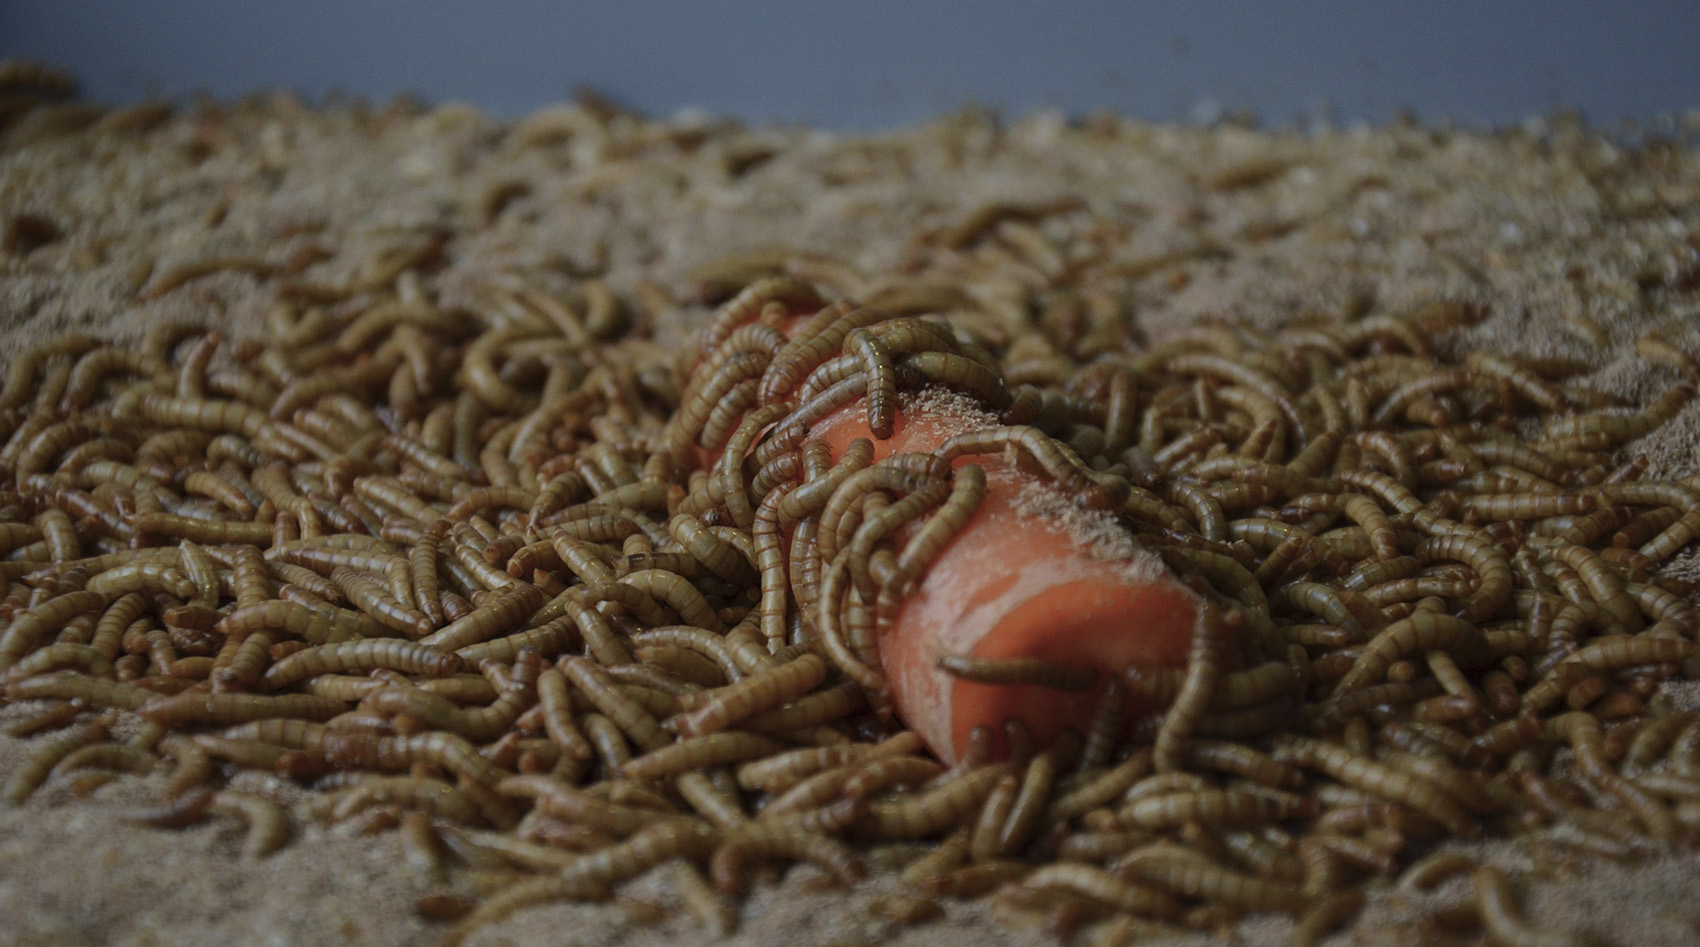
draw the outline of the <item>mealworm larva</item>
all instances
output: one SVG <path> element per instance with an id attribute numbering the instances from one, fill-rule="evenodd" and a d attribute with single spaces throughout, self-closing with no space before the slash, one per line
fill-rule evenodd
<path id="1" fill-rule="evenodd" d="M 1480 863 L 1478 858 L 1458 850 L 1442 849 L 1415 861 L 1401 874 L 1396 884 L 1397 888 L 1415 891 L 1426 891 L 1455 876 L 1476 870 Z"/>
<path id="2" fill-rule="evenodd" d="M 1506 757 L 1540 738 L 1544 725 L 1538 716 L 1530 715 L 1519 715 L 1490 727 L 1472 739 L 1462 758 L 1467 765 L 1482 766 L 1498 758 Z"/>
<path id="3" fill-rule="evenodd" d="M 1060 863 L 1042 866 L 1021 879 L 1022 887 L 1030 889 L 1060 888 L 1080 894 L 1118 910 L 1141 916 L 1175 920 L 1181 916 L 1180 908 L 1169 895 L 1150 887 L 1120 878 L 1115 874 L 1097 867 L 1073 863 Z"/>
<path id="4" fill-rule="evenodd" d="M 618 578 L 619 583 L 638 590 L 676 610 L 686 624 L 724 633 L 726 626 L 701 593 L 686 579 L 674 573 L 656 569 L 645 569 Z"/>
<path id="5" fill-rule="evenodd" d="M 346 820 L 371 807 L 391 805 L 424 811 L 435 817 L 461 824 L 473 824 L 479 819 L 478 811 L 461 791 L 442 780 L 416 776 L 371 776 L 348 788 L 329 796 L 331 820 L 336 821 Z"/>
<path id="6" fill-rule="evenodd" d="M 1019 789 L 1020 781 L 1015 773 L 1009 772 L 1001 776 L 984 799 L 971 826 L 969 850 L 970 862 L 983 862 L 996 858 L 1000 854 L 998 834 L 1007 820 Z"/>
<path id="7" fill-rule="evenodd" d="M 1252 748 L 1241 744 L 1222 741 L 1193 740 L 1187 745 L 1186 762 L 1189 767 L 1217 770 L 1238 775 L 1266 786 L 1296 789 L 1302 786 L 1303 780 L 1299 773 L 1289 765 L 1279 762 Z"/>
<path id="8" fill-rule="evenodd" d="M 1038 658 L 985 658 L 957 655 L 945 655 L 936 660 L 936 667 L 960 679 L 977 683 L 1001 686 L 1019 685 L 1040 687 L 1067 692 L 1079 692 L 1088 690 L 1097 682 L 1098 674 L 1097 669 L 1077 668 Z"/>
<path id="9" fill-rule="evenodd" d="M 62 758 L 54 768 L 54 772 L 67 772 L 84 768 L 96 768 L 145 775 L 153 772 L 159 761 L 153 753 L 135 746 L 113 742 L 102 742 L 83 746 L 74 750 Z"/>
<path id="10" fill-rule="evenodd" d="M 1249 876 L 1215 864 L 1206 859 L 1167 842 L 1161 842 L 1144 847 L 1117 860 L 1115 875 L 1128 881 L 1139 881 L 1160 890 L 1251 910 L 1299 913 L 1307 909 L 1309 900 L 1301 889 L 1296 886 Z"/>
<path id="11" fill-rule="evenodd" d="M 1676 836 L 1677 826 L 1674 818 L 1668 809 L 1614 769 L 1604 755 L 1600 722 L 1593 716 L 1584 712 L 1569 712 L 1547 721 L 1548 732 L 1568 741 L 1571 745 L 1577 767 L 1586 778 L 1600 788 L 1620 799 L 1661 845 L 1670 846 Z"/>
<path id="12" fill-rule="evenodd" d="M 640 830 L 621 842 L 597 852 L 580 856 L 561 870 L 561 877 L 569 880 L 592 881 L 608 884 L 623 881 L 675 857 L 701 858 L 714 848 L 721 836 L 719 830 L 695 820 L 669 819 Z"/>
<path id="13" fill-rule="evenodd" d="M 0 796 L 8 806 L 21 806 L 67 756 L 86 747 L 99 744 L 110 736 L 109 731 L 104 724 L 96 722 L 81 725 L 61 734 L 56 734 L 32 752 L 9 777 Z"/>
<path id="14" fill-rule="evenodd" d="M 484 900 L 445 934 L 442 943 L 447 947 L 458 945 L 478 929 L 492 925 L 527 907 L 558 901 L 581 901 L 606 900 L 613 895 L 605 883 L 547 875 L 505 884 L 494 894 Z"/>
<path id="15" fill-rule="evenodd" d="M 1638 631 L 1642 626 L 1642 615 L 1636 604 L 1627 594 L 1617 576 L 1598 555 L 1584 546 L 1566 543 L 1553 550 L 1553 557 L 1574 569 L 1596 601 L 1628 632 Z"/>
<path id="16" fill-rule="evenodd" d="M 1665 754 L 1680 733 L 1694 724 L 1700 716 L 1692 712 L 1678 712 L 1652 720 L 1638 732 L 1628 748 L 1624 757 L 1624 764 L 1628 767 L 1639 769 L 1650 765 Z"/>
<path id="17" fill-rule="evenodd" d="M 87 589 L 57 596 L 15 616 L 0 639 L 0 672 L 9 669 L 24 655 L 34 648 L 41 637 L 77 616 L 105 608 L 111 599 L 100 589 Z M 124 589 L 114 595 L 131 590 Z"/>
<path id="18" fill-rule="evenodd" d="M 556 665 L 574 687 L 638 746 L 648 752 L 653 752 L 671 744 L 671 738 L 661 730 L 654 717 L 616 687 L 600 667 L 582 658 L 565 655 Z"/>
<path id="19" fill-rule="evenodd" d="M 1478 668 L 1487 664 L 1491 653 L 1479 628 L 1466 620 L 1430 612 L 1418 612 L 1383 629 L 1371 640 L 1336 687 L 1335 694 L 1339 697 L 1380 680 L 1394 662 L 1410 654 L 1443 650 L 1465 667 Z"/>
<path id="20" fill-rule="evenodd" d="M 900 756 L 917 752 L 921 747 L 920 738 L 911 732 L 905 731 L 876 745 L 852 744 L 795 750 L 779 753 L 762 760 L 744 764 L 737 769 L 738 785 L 746 789 L 779 793 L 814 773 L 861 759 L 875 759 L 887 756 Z"/>
<path id="21" fill-rule="evenodd" d="M 900 529 L 942 502 L 952 489 L 948 483 L 940 481 L 928 484 L 887 506 L 881 494 L 871 494 L 862 505 L 863 521 L 854 530 L 847 544 L 840 535 L 836 544 L 843 548 L 852 581 L 864 603 L 875 601 L 884 582 L 876 580 L 873 562 L 877 546 Z"/>
<path id="22" fill-rule="evenodd" d="M 566 753 L 581 760 L 590 760 L 594 751 L 573 720 L 571 711 L 572 707 L 565 677 L 556 669 L 551 668 L 543 671 L 538 678 L 537 689 L 546 731 L 551 739 Z"/>
<path id="23" fill-rule="evenodd" d="M 1154 763 L 1158 772 L 1176 771 L 1181 768 L 1186 745 L 1201 715 L 1210 707 L 1218 687 L 1228 650 L 1233 644 L 1231 627 L 1217 612 L 1214 606 L 1208 604 L 1195 621 L 1186 673 L 1181 689 L 1159 727 L 1154 744 Z"/>
<path id="24" fill-rule="evenodd" d="M 1013 854 L 1022 850 L 1036 837 L 1047 814 L 1047 802 L 1052 794 L 1059 771 L 1059 763 L 1068 747 L 1058 745 L 1050 748 L 1036 756 L 1023 773 L 1020 786 L 1006 819 L 998 831 L 997 852 Z"/>
<path id="25" fill-rule="evenodd" d="M 653 750 L 624 764 L 620 773 L 627 778 L 641 780 L 656 779 L 690 770 L 741 762 L 769 755 L 783 747 L 778 741 L 761 735 L 734 731 L 713 733 L 684 739 Z"/>
<path id="26" fill-rule="evenodd" d="M 458 672 L 462 662 L 459 656 L 427 645 L 392 639 L 378 639 L 325 644 L 299 651 L 279 661 L 266 670 L 260 682 L 268 689 L 276 689 L 301 680 L 322 674 L 385 668 L 405 673 L 441 677 Z"/>
<path id="27" fill-rule="evenodd" d="M 1061 822 L 1074 818 L 1117 799 L 1132 786 L 1150 773 L 1153 765 L 1149 748 L 1141 748 L 1117 765 L 1093 774 L 1053 800 L 1048 811 L 1049 820 Z"/>
<path id="28" fill-rule="evenodd" d="M 1556 947 L 1560 945 L 1578 945 L 1582 942 L 1570 931 L 1543 930 L 1530 926 L 1515 905 L 1515 897 L 1509 882 L 1500 870 L 1490 865 L 1484 865 L 1477 868 L 1472 876 L 1476 909 L 1490 937 L 1507 947 Z"/>
<path id="29" fill-rule="evenodd" d="M 828 871 L 841 885 L 850 886 L 865 876 L 865 871 L 856 855 L 841 842 L 823 835 L 797 831 L 793 828 L 756 823 L 741 827 L 726 834 L 712 856 L 710 872 L 718 891 L 729 897 L 736 896 L 742 888 L 745 865 L 752 860 L 784 859 L 810 862 Z"/>
<path id="30" fill-rule="evenodd" d="M 61 671 L 10 682 L 5 685 L 6 700 L 15 701 L 46 698 L 76 700 L 97 707 L 135 711 L 159 697 L 158 693 L 136 685 L 113 680 L 91 678 L 75 672 Z"/>
<path id="31" fill-rule="evenodd" d="M 1455 835 L 1473 837 L 1479 834 L 1480 828 L 1462 806 L 1435 784 L 1415 774 L 1394 768 L 1354 754 L 1342 747 L 1307 738 L 1281 737 L 1272 755 L 1275 759 L 1318 770 L 1350 787 L 1406 805 L 1444 825 Z"/>
<path id="32" fill-rule="evenodd" d="M 1312 800 L 1276 790 L 1257 791 L 1196 789 L 1192 791 L 1163 793 L 1134 799 L 1121 810 L 1120 816 L 1128 825 L 1154 830 L 1174 828 L 1191 821 L 1211 826 L 1235 826 L 1285 820 L 1314 813 L 1315 805 Z"/>
<path id="33" fill-rule="evenodd" d="M 0 731 L 11 737 L 23 739 L 45 730 L 60 728 L 71 723 L 82 713 L 83 708 L 68 700 L 41 700 L 30 709 L 14 715 L 0 727 Z"/>
<path id="34" fill-rule="evenodd" d="M 245 859 L 260 859 L 279 850 L 290 840 L 291 828 L 285 809 L 271 799 L 252 793 L 223 790 L 212 795 L 209 807 L 211 811 L 236 815 L 248 822 L 248 832 L 243 843 L 241 853 Z"/>
<path id="35" fill-rule="evenodd" d="M 897 839 L 926 837 L 963 822 L 976 812 L 995 783 L 1005 772 L 1004 767 L 990 766 L 966 773 L 925 793 L 889 802 L 876 802 L 870 805 L 861 829 L 870 837 L 880 839 Z"/>
<path id="36" fill-rule="evenodd" d="M 712 779 L 699 772 L 681 773 L 675 781 L 675 787 L 688 804 L 706 819 L 721 829 L 733 829 L 745 825 L 750 821 L 735 794 L 722 792 Z"/>
<path id="37" fill-rule="evenodd" d="M 1063 490 L 1080 495 L 1090 507 L 1103 508 L 1118 507 L 1125 499 L 1125 483 L 1121 487 L 1122 493 L 1116 496 L 1109 486 L 1110 481 L 1098 480 L 1070 448 L 1032 426 L 1019 425 L 984 429 L 955 436 L 940 446 L 936 456 L 948 462 L 966 456 L 998 453 L 1007 450 L 1018 450 L 1032 461 Z"/>
<path id="38" fill-rule="evenodd" d="M 101 652 L 89 646 L 71 642 L 62 642 L 36 649 L 0 676 L 0 682 L 7 683 L 56 670 L 73 668 L 96 678 L 108 676 L 111 672 L 111 663 Z"/>
<path id="39" fill-rule="evenodd" d="M 681 717 L 678 722 L 678 732 L 687 737 L 719 732 L 742 720 L 776 707 L 810 692 L 826 678 L 826 663 L 818 655 L 806 654 L 794 660 L 752 675 L 715 692 L 709 701 Z"/>
<path id="40" fill-rule="evenodd" d="M 544 593 L 534 585 L 520 581 L 508 587 L 470 613 L 433 632 L 420 637 L 419 643 L 442 651 L 453 651 L 497 637 L 520 623 L 537 611 L 544 603 Z"/>
<path id="41" fill-rule="evenodd" d="M 709 884 L 695 865 L 684 859 L 676 859 L 673 864 L 672 881 L 679 900 L 710 937 L 726 937 L 736 926 L 736 915 Z"/>
<path id="42" fill-rule="evenodd" d="M 677 821 L 669 813 L 601 800 L 552 777 L 540 775 L 523 775 L 504 777 L 495 789 L 504 797 L 533 798 L 538 810 L 549 816 L 571 823 L 589 826 L 617 835 L 628 835 L 654 825 L 665 819 Z"/>
<path id="43" fill-rule="evenodd" d="M 229 724 L 269 718 L 300 718 L 317 721 L 328 720 L 347 709 L 342 702 L 305 694 L 261 695 L 239 694 L 186 693 L 156 699 L 137 709 L 138 713 L 149 721 L 170 729 L 191 725 Z"/>
<path id="44" fill-rule="evenodd" d="M 789 702 L 777 708 L 746 718 L 742 723 L 743 729 L 795 738 L 798 731 L 828 723 L 849 715 L 867 706 L 867 695 L 855 682 L 845 681 Z"/>

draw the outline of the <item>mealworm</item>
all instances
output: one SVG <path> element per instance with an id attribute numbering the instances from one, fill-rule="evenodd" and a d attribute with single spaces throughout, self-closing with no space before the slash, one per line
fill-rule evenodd
<path id="1" fill-rule="evenodd" d="M 243 843 L 241 853 L 244 858 L 252 860 L 262 858 L 279 850 L 289 841 L 291 830 L 288 818 L 283 808 L 269 798 L 251 793 L 225 790 L 212 794 L 209 810 L 240 816 L 248 823 L 248 832 Z"/>
<path id="2" fill-rule="evenodd" d="M 1632 782 L 1618 774 L 1604 757 L 1600 724 L 1597 719 L 1585 713 L 1570 712 L 1547 721 L 1548 732 L 1570 742 L 1578 768 L 1595 785 L 1619 798 L 1645 827 L 1650 835 L 1662 845 L 1669 846 L 1675 837 L 1676 825 L 1670 812 Z"/>
<path id="3" fill-rule="evenodd" d="M 1308 897 L 1296 886 L 1257 878 L 1227 869 L 1169 843 L 1155 843 L 1118 859 L 1115 874 L 1125 880 L 1142 882 L 1159 890 L 1252 910 L 1300 913 L 1308 907 Z"/>
<path id="4" fill-rule="evenodd" d="M 24 655 L 34 648 L 41 637 L 79 615 L 105 608 L 110 600 L 102 589 L 88 589 L 60 595 L 15 616 L 0 639 L 0 672 L 10 669 Z"/>
<path id="5" fill-rule="evenodd" d="M 699 736 L 722 731 L 739 721 L 779 706 L 813 690 L 825 679 L 827 669 L 824 661 L 814 654 L 805 654 L 797 659 L 749 676 L 714 693 L 712 699 L 678 719 L 678 731 L 686 737 Z"/>
<path id="6" fill-rule="evenodd" d="M 1491 866 L 1484 865 L 1477 868 L 1472 877 L 1476 909 L 1490 937 L 1508 947 L 1551 947 L 1581 944 L 1576 936 L 1568 931 L 1541 930 L 1530 926 L 1521 916 L 1514 903 L 1515 897 L 1509 882 L 1500 870 Z"/>
<path id="7" fill-rule="evenodd" d="M 651 715 L 618 690 L 601 669 L 587 660 L 569 656 L 561 658 L 557 666 L 573 686 L 637 745 L 647 751 L 655 751 L 671 744 L 672 740 L 664 733 Z"/>
<path id="8" fill-rule="evenodd" d="M 151 752 L 131 745 L 113 742 L 101 742 L 79 747 L 64 756 L 54 768 L 54 772 L 66 772 L 86 768 L 93 768 L 145 775 L 153 772 L 159 761 Z"/>
<path id="9" fill-rule="evenodd" d="M 998 830 L 996 841 L 996 852 L 1013 854 L 1026 848 L 1038 833 L 1047 814 L 1047 801 L 1052 794 L 1065 747 L 1054 746 L 1035 756 L 1022 775 L 1018 791 L 1006 817 Z"/>
<path id="10" fill-rule="evenodd" d="M 1153 888 L 1122 879 L 1110 872 L 1093 866 L 1066 863 L 1042 866 L 1021 879 L 1022 886 L 1029 889 L 1059 888 L 1075 892 L 1118 910 L 1141 916 L 1174 920 L 1180 917 L 1180 908 L 1168 895 Z"/>
<path id="11" fill-rule="evenodd" d="M 1276 760 L 1316 769 L 1348 786 L 1404 804 L 1444 825 L 1455 835 L 1472 838 L 1480 832 L 1479 827 L 1461 805 L 1432 782 L 1415 774 L 1399 770 L 1353 754 L 1341 747 L 1306 738 L 1285 737 L 1277 745 L 1272 755 Z"/>
<path id="12" fill-rule="evenodd" d="M 9 682 L 5 686 L 6 699 L 10 701 L 47 698 L 76 700 L 97 707 L 136 711 L 158 697 L 158 693 L 136 685 L 113 680 L 91 678 L 74 672 L 61 671 Z"/>
<path id="13" fill-rule="evenodd" d="M 1410 653 L 1443 651 L 1466 667 L 1479 668 L 1486 664 L 1491 654 L 1478 627 L 1465 620 L 1429 612 L 1418 612 L 1383 629 L 1371 640 L 1336 687 L 1335 696 L 1343 696 L 1383 678 L 1389 666 Z"/>
<path id="14" fill-rule="evenodd" d="M 427 645 L 391 639 L 355 641 L 320 645 L 297 652 L 279 661 L 266 670 L 261 682 L 267 689 L 276 689 L 301 680 L 322 674 L 385 668 L 405 673 L 439 677 L 456 673 L 461 665 L 461 657 Z"/>
<path id="15" fill-rule="evenodd" d="M 1037 658 L 982 658 L 947 654 L 937 659 L 935 666 L 957 678 L 977 683 L 1001 686 L 1021 685 L 1042 687 L 1065 692 L 1081 692 L 1089 689 L 1097 682 L 1098 674 L 1096 669 L 1076 668 Z"/>
<path id="16" fill-rule="evenodd" d="M 1154 744 L 1154 765 L 1159 773 L 1181 769 L 1185 747 L 1199 718 L 1210 706 L 1220 681 L 1226 651 L 1232 645 L 1230 625 L 1216 613 L 1214 606 L 1207 605 L 1195 621 L 1185 679 L 1180 690 L 1158 730 Z"/>
<path id="17" fill-rule="evenodd" d="M 529 583 L 515 583 L 468 614 L 421 638 L 419 644 L 443 651 L 454 651 L 494 638 L 518 624 L 537 611 L 544 603 L 544 592 Z"/>
<path id="18" fill-rule="evenodd" d="M 214 724 L 228 724 L 268 718 L 301 718 L 318 721 L 328 720 L 346 709 L 342 702 L 303 694 L 267 695 L 188 693 L 156 699 L 137 709 L 138 713 L 151 722 L 173 729 L 189 725 Z"/>
<path id="19" fill-rule="evenodd" d="M 373 806 L 397 805 L 407 809 L 417 809 L 454 823 L 470 824 L 479 820 L 478 812 L 461 791 L 441 780 L 414 776 L 372 776 L 352 787 L 333 793 L 329 798 L 331 805 L 331 818 L 335 821 L 346 820 Z"/>
<path id="20" fill-rule="evenodd" d="M 621 842 L 597 852 L 581 856 L 560 871 L 563 879 L 613 883 L 633 877 L 672 858 L 681 856 L 700 858 L 713 848 L 720 835 L 719 831 L 702 823 L 673 819 L 642 829 Z"/>
<path id="21" fill-rule="evenodd" d="M 925 793 L 896 801 L 871 803 L 861 828 L 869 837 L 881 839 L 917 838 L 932 835 L 962 822 L 975 812 L 995 783 L 1005 773 L 1002 768 L 993 766 L 980 769 L 964 774 Z"/>
<path id="22" fill-rule="evenodd" d="M 0 678 L 0 682 L 6 683 L 57 670 L 74 668 L 82 673 L 96 678 L 108 676 L 112 669 L 110 662 L 102 653 L 91 647 L 73 642 L 62 642 L 37 649 L 8 669 Z"/>
<path id="23" fill-rule="evenodd" d="M 29 755 L 9 777 L 0 795 L 7 805 L 18 806 L 24 803 L 66 757 L 88 746 L 97 745 L 108 738 L 109 732 L 105 725 L 98 722 L 80 725 L 64 733 L 55 735 Z"/>
<path id="24" fill-rule="evenodd" d="M 793 734 L 797 731 L 835 721 L 867 706 L 867 695 L 856 683 L 847 681 L 788 702 L 780 707 L 748 717 L 742 723 L 743 729 L 779 735 Z"/>
<path id="25" fill-rule="evenodd" d="M 716 886 L 723 895 L 736 896 L 742 888 L 745 865 L 751 860 L 784 859 L 810 862 L 830 872 L 841 885 L 850 886 L 866 875 L 860 861 L 843 843 L 823 835 L 802 832 L 784 827 L 752 824 L 727 833 L 712 855 L 710 872 Z"/>

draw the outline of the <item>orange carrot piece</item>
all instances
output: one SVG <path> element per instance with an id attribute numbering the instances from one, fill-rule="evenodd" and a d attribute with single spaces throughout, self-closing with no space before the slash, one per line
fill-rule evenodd
<path id="1" fill-rule="evenodd" d="M 953 466 L 976 463 L 985 470 L 988 488 L 978 510 L 942 551 L 880 639 L 881 662 L 897 715 L 945 762 L 954 762 L 966 748 L 969 733 L 981 725 L 1000 733 L 1005 720 L 1024 720 L 1037 740 L 1048 743 L 1069 728 L 1085 734 L 1108 681 L 1130 669 L 1184 667 L 1203 603 L 1142 549 L 1133 560 L 1093 557 L 1065 526 L 1021 507 L 1022 493 L 1040 480 L 996 455 L 960 457 Z M 877 461 L 896 452 L 934 453 L 951 437 L 988 426 L 986 418 L 952 411 L 896 412 L 892 437 L 873 438 L 865 398 L 851 402 L 815 424 L 808 434 L 829 444 L 835 462 L 855 438 L 871 439 Z M 960 679 L 937 667 L 938 659 L 950 655 L 995 659 L 1032 658 L 1101 671 L 1093 687 L 1072 693 L 1033 685 L 995 685 Z M 786 331 L 793 332 L 808 320 L 808 314 L 793 319 Z M 697 452 L 706 467 L 714 462 L 717 452 Z M 1129 707 L 1130 714 L 1161 708 Z"/>

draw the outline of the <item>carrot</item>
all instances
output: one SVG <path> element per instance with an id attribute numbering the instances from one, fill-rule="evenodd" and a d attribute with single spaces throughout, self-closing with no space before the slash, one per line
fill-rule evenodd
<path id="1" fill-rule="evenodd" d="M 1184 666 L 1201 605 L 1197 597 L 1169 575 L 1140 563 L 1091 557 L 1082 547 L 1082 538 L 1063 525 L 1023 509 L 1021 494 L 1039 479 L 994 455 L 957 459 L 956 466 L 974 462 L 986 469 L 987 491 L 978 511 L 943 551 L 881 639 L 882 663 L 899 717 L 948 763 L 962 752 L 973 727 L 1000 728 L 1005 720 L 1022 719 L 1040 742 L 1050 742 L 1065 729 L 1086 730 L 1108 681 L 1130 669 Z M 955 655 L 994 659 L 1031 658 L 1099 672 L 1091 688 L 1074 693 L 1032 685 L 995 685 L 962 679 L 937 667 L 940 658 Z M 958 415 L 911 416 L 900 411 L 892 438 L 875 442 L 875 460 L 898 451 L 932 452 L 951 437 L 980 426 Z M 811 429 L 811 435 L 826 441 L 838 456 L 856 437 L 870 437 L 862 403 L 852 403 Z"/>
<path id="2" fill-rule="evenodd" d="M 1082 545 L 1090 539 L 1022 503 L 1039 478 L 994 454 L 957 458 L 954 468 L 973 462 L 986 472 L 986 491 L 977 511 L 943 549 L 880 638 L 881 663 L 896 713 L 944 761 L 953 762 L 964 752 L 973 729 L 987 726 L 997 734 L 1007 720 L 1023 720 L 1037 740 L 1048 743 L 1068 728 L 1085 733 L 1110 681 L 1130 670 L 1184 666 L 1203 603 L 1147 554 L 1133 560 L 1094 557 Z M 874 437 L 866 398 L 847 404 L 810 427 L 809 436 L 827 443 L 836 461 L 858 437 L 873 441 L 875 462 L 896 452 L 934 453 L 950 438 L 995 424 L 984 412 L 928 410 L 929 398 L 915 399 L 921 410 L 896 411 L 889 438 Z M 1079 689 L 972 681 L 940 666 L 941 659 L 1037 659 L 1075 671 L 1087 684 Z M 784 324 L 788 335 L 807 321 L 807 313 Z M 698 453 L 705 465 L 714 462 L 715 452 Z M 1129 712 L 1160 710 L 1130 706 Z"/>

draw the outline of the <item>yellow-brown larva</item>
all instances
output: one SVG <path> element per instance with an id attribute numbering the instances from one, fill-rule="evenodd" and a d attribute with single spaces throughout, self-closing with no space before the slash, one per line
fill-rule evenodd
<path id="1" fill-rule="evenodd" d="M 806 654 L 794 660 L 749 676 L 716 692 L 704 703 L 683 716 L 678 723 L 679 732 L 688 737 L 721 731 L 741 720 L 776 707 L 813 690 L 825 679 L 827 671 L 826 663 L 818 655 Z"/>
<path id="2" fill-rule="evenodd" d="M 260 682 L 270 690 L 321 674 L 372 670 L 380 668 L 435 677 L 453 674 L 459 670 L 461 663 L 459 656 L 422 644 L 396 639 L 376 639 L 320 645 L 295 653 L 268 667 Z"/>
<path id="3" fill-rule="evenodd" d="M 223 790 L 212 795 L 209 807 L 211 811 L 237 815 L 247 823 L 248 829 L 241 851 L 244 858 L 259 859 L 276 852 L 289 842 L 291 831 L 289 818 L 282 806 L 268 798 L 252 793 Z"/>
<path id="4" fill-rule="evenodd" d="M 936 667 L 957 678 L 986 684 L 1035 686 L 1066 692 L 1078 692 L 1090 689 L 1096 681 L 1098 676 L 1095 670 L 1071 667 L 1043 659 L 1031 658 L 1008 658 L 996 659 L 954 655 L 945 655 L 937 660 Z"/>
<path id="5" fill-rule="evenodd" d="M 1381 679 L 1393 662 L 1410 654 L 1441 649 L 1468 667 L 1480 668 L 1489 657 L 1487 645 L 1478 628 L 1466 620 L 1429 612 L 1420 612 L 1384 628 L 1372 639 L 1337 686 L 1335 694 L 1344 695 Z"/>
<path id="6" fill-rule="evenodd" d="M 647 751 L 659 750 L 673 742 L 660 728 L 654 717 L 618 690 L 599 667 L 581 658 L 568 657 L 561 660 L 557 666 L 577 691 L 596 707 L 637 745 Z"/>
<path id="7" fill-rule="evenodd" d="M 98 744 L 108 738 L 110 730 L 102 723 L 90 723 L 76 727 L 47 739 L 39 748 L 35 749 L 9 777 L 0 795 L 7 805 L 16 806 L 24 803 L 64 759 L 82 748 Z"/>
<path id="8" fill-rule="evenodd" d="M 872 837 L 890 839 L 925 837 L 962 823 L 973 815 L 997 781 L 1004 775 L 1004 768 L 989 766 L 963 774 L 927 792 L 888 802 L 877 802 L 870 805 L 862 829 Z"/>
<path id="9" fill-rule="evenodd" d="M 516 583 L 503 591 L 495 598 L 476 608 L 473 612 L 421 637 L 418 643 L 446 652 L 450 652 L 497 637 L 520 623 L 537 611 L 544 603 L 544 593 L 531 583 Z M 429 628 L 429 622 L 421 615 L 415 626 Z"/>
<path id="10" fill-rule="evenodd" d="M 1199 719 L 1215 698 L 1228 650 L 1232 642 L 1229 625 L 1213 606 L 1207 606 L 1195 620 L 1185 679 L 1181 688 L 1158 730 L 1154 744 L 1154 764 L 1159 773 L 1181 769 L 1186 744 Z"/>
<path id="11" fill-rule="evenodd" d="M 866 875 L 859 858 L 843 843 L 829 837 L 779 826 L 754 824 L 726 833 L 714 853 L 711 863 L 711 875 L 718 890 L 724 895 L 735 896 L 741 891 L 745 864 L 753 860 L 780 858 L 810 862 L 827 870 L 843 885 L 852 885 Z"/>
<path id="12" fill-rule="evenodd" d="M 1544 929 L 1531 926 L 1522 916 L 1514 902 L 1515 896 L 1509 881 L 1498 868 L 1485 865 L 1476 869 L 1472 877 L 1477 911 L 1489 936 L 1506 947 L 1556 947 L 1582 943 L 1568 931 Z"/>
<path id="13" fill-rule="evenodd" d="M 1099 867 L 1070 863 L 1059 863 L 1038 868 L 1021 879 L 1022 886 L 1029 889 L 1061 888 L 1078 893 L 1120 911 L 1143 917 L 1178 919 L 1181 914 L 1179 906 L 1170 896 L 1153 888 L 1126 880 Z"/>
<path id="14" fill-rule="evenodd" d="M 1274 754 L 1275 759 L 1318 770 L 1348 786 L 1404 804 L 1444 825 L 1457 836 L 1474 837 L 1480 833 L 1479 826 L 1457 801 L 1427 779 L 1353 754 L 1341 747 L 1308 738 L 1286 737 L 1277 744 Z"/>
<path id="15" fill-rule="evenodd" d="M 1289 884 L 1261 879 L 1228 869 L 1172 844 L 1156 842 L 1117 859 L 1115 871 L 1118 876 L 1179 895 L 1200 898 L 1249 910 L 1300 913 L 1307 907 L 1307 899 L 1299 888 Z"/>
<path id="16" fill-rule="evenodd" d="M 621 774 L 630 779 L 643 780 L 660 778 L 695 769 L 707 768 L 745 761 L 769 755 L 781 748 L 781 744 L 770 738 L 756 734 L 733 731 L 724 731 L 687 738 L 650 751 L 629 761 L 621 767 Z"/>

